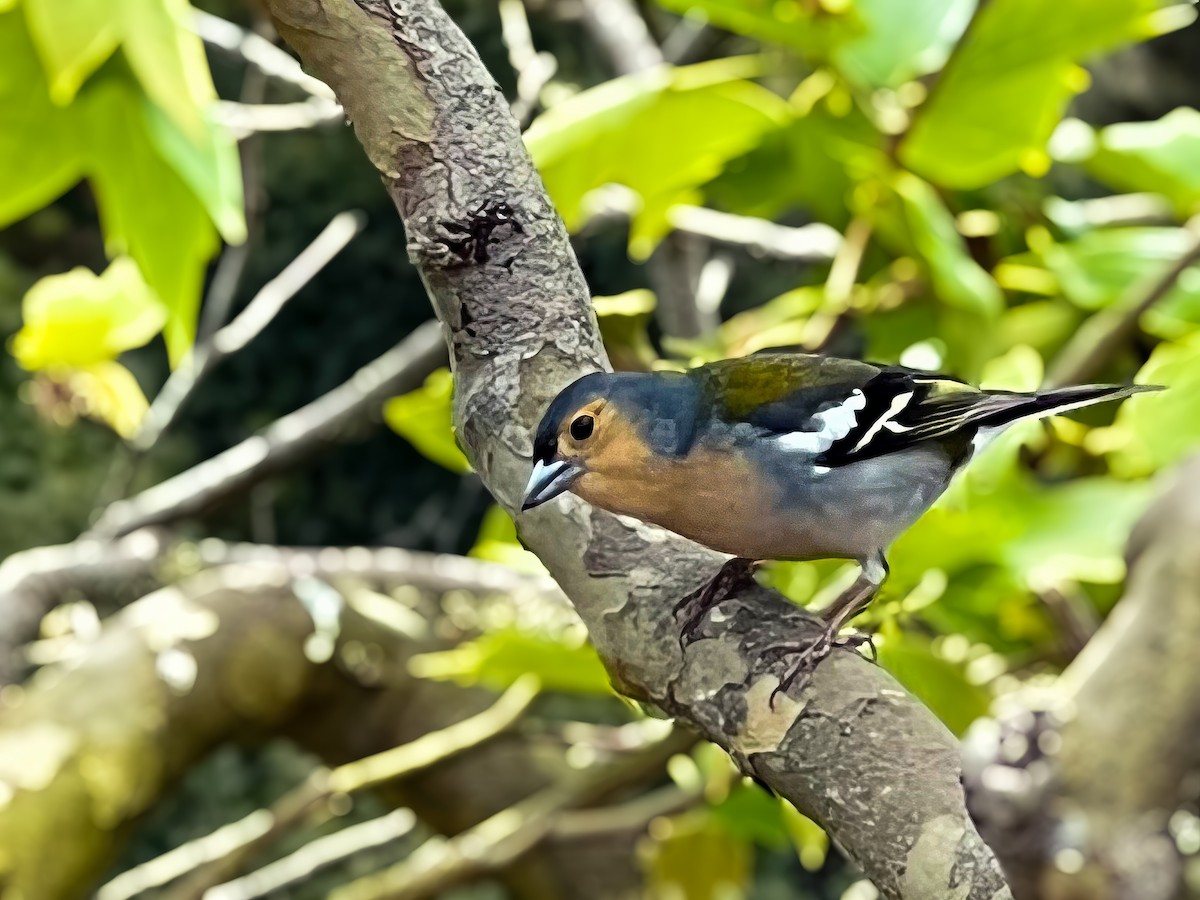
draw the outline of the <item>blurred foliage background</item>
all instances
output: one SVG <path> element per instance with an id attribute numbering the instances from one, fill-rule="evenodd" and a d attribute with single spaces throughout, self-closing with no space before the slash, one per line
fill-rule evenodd
<path id="1" fill-rule="evenodd" d="M 619 368 L 677 367 L 781 345 L 944 371 L 992 387 L 1020 389 L 1081 380 L 1167 384 L 1172 390 L 1014 431 L 993 447 L 893 549 L 891 581 L 862 624 L 877 631 L 881 662 L 959 734 L 998 696 L 1059 672 L 1121 594 L 1128 532 L 1155 492 L 1153 479 L 1200 444 L 1200 127 L 1200 31 L 1192 4 L 1159 0 L 692 0 L 505 0 L 447 3 L 526 124 L 526 143 L 574 239 L 612 359 Z M 253 3 L 202 2 L 203 20 L 182 0 L 8 0 L 0 3 L 0 327 L 0 558 L 77 538 L 107 504 L 186 470 L 336 387 L 430 316 L 421 285 L 401 250 L 405 234 L 370 165 L 329 99 L 256 63 L 252 43 L 221 44 L 221 20 L 274 39 Z M 368 545 L 467 555 L 535 577 L 541 569 L 466 466 L 450 427 L 450 373 L 439 369 L 418 390 L 390 400 L 370 424 L 214 508 L 169 523 L 174 536 L 290 546 Z M 869 897 L 814 824 L 737 776 L 723 755 L 708 745 L 675 754 L 636 784 L 647 797 L 666 787 L 678 801 L 628 827 L 627 878 L 655 897 Z M 498 613 L 455 594 L 435 606 L 456 623 L 405 667 L 416 678 L 503 691 L 532 671 L 543 693 L 520 734 L 531 744 L 574 727 L 564 745 L 570 766 L 585 768 L 609 752 L 595 735 L 654 725 L 614 696 L 597 658 L 563 617 Z M 270 736 L 207 752 L 136 827 L 111 839 L 109 878 L 272 802 L 315 765 L 298 744 Z M 147 413 L 168 378 L 194 370 L 218 333 L 341 211 L 365 213 L 363 230 L 278 304 L 254 339 L 205 368 L 168 428 L 148 439 Z M 427 820 L 381 850 L 366 851 L 274 896 L 314 897 L 403 855 L 439 825 Z M 820 605 L 848 582 L 854 567 L 828 562 L 772 566 L 766 577 L 798 603 Z M 102 622 L 131 596 L 131 589 L 64 596 Z M 535 893 L 510 879 L 460 887 L 463 897 Z M 80 632 L 76 617 L 44 622 L 41 641 Z M 394 802 L 370 793 L 349 814 L 365 821 Z M 306 844 L 303 833 L 273 847 L 256 864 Z M 23 664 L 71 664 L 33 652 Z M 60 895 L 25 884 L 23 897 Z"/>

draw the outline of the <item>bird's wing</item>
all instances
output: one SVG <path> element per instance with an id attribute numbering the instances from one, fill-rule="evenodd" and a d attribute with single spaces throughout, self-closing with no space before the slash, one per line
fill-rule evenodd
<path id="1" fill-rule="evenodd" d="M 836 466 L 897 451 L 927 440 L 946 440 L 965 449 L 980 420 L 1013 404 L 1012 395 L 989 394 L 951 378 L 894 366 L 878 366 L 851 360 L 779 352 L 726 361 L 706 367 L 714 416 L 729 425 L 751 425 L 760 435 L 779 441 L 782 448 L 812 454 L 817 465 Z"/>

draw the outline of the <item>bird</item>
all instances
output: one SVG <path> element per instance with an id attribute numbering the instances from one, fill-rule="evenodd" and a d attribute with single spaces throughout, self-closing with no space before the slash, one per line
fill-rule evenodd
<path id="1" fill-rule="evenodd" d="M 870 638 L 837 639 L 844 626 L 869 605 L 888 577 L 887 548 L 929 508 L 976 452 L 1012 423 L 1127 397 L 1158 385 L 1086 385 L 1026 393 L 981 389 L 953 377 L 892 365 L 787 351 L 720 360 L 686 370 L 585 374 L 560 391 L 549 404 L 534 435 L 532 471 L 521 503 L 525 513 L 569 491 L 596 507 L 655 524 L 731 557 L 714 576 L 675 605 L 682 648 L 701 638 L 707 613 L 752 580 L 761 562 L 844 558 L 858 561 L 860 573 L 852 584 L 822 612 L 822 634 L 807 646 L 783 645 L 794 657 L 771 697 L 771 703 L 838 646 L 860 646 Z"/>

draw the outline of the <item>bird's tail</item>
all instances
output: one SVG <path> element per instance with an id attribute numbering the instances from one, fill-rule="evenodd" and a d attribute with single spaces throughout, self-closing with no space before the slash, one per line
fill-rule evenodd
<path id="1" fill-rule="evenodd" d="M 981 414 L 974 417 L 974 423 L 983 428 L 1003 427 L 1021 420 L 1056 414 L 1099 403 L 1122 399 L 1137 393 L 1162 390 L 1162 385 L 1087 385 L 1062 388 L 1026 394 L 996 392 L 989 395 L 990 405 L 995 404 L 992 410 L 979 409 Z"/>

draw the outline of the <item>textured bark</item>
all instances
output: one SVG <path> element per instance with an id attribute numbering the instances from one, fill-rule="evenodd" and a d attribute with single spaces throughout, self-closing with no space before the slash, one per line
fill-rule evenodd
<path id="1" fill-rule="evenodd" d="M 661 707 L 724 747 L 740 765 L 817 819 L 888 898 L 1002 898 L 1010 895 L 996 864 L 967 815 L 959 779 L 958 747 L 948 730 L 882 670 L 851 653 L 838 652 L 821 665 L 809 690 L 767 707 L 780 668 L 759 663 L 761 647 L 781 637 L 811 634 L 815 625 L 779 595 L 756 589 L 727 604 L 705 639 L 681 654 L 670 605 L 718 567 L 718 556 L 658 530 L 628 523 L 569 498 L 517 518 L 522 539 L 539 555 L 573 602 L 620 691 Z M 456 417 L 460 438 L 482 479 L 502 506 L 515 513 L 531 460 L 531 430 L 553 393 L 577 376 L 606 366 L 587 290 L 564 230 L 525 151 L 502 96 L 462 34 L 433 0 L 266 0 L 279 31 L 311 72 L 332 86 L 397 205 L 408 230 L 410 256 L 420 270 L 446 334 L 456 378 Z M 461 240 L 465 231 L 478 231 L 488 202 L 508 204 L 521 227 L 497 224 L 483 255 Z"/>
<path id="2" fill-rule="evenodd" d="M 1128 555 L 1131 570 L 1124 598 L 1050 692 L 1025 699 L 994 722 L 979 722 L 968 735 L 966 776 L 972 813 L 1002 860 L 1017 897 L 1051 900 L 1169 900 L 1184 895 L 1184 860 L 1170 829 L 1175 812 L 1193 809 L 1200 796 L 1200 685 L 1195 672 L 1196 648 L 1200 641 L 1200 458 L 1180 468 L 1159 501 L 1143 516 L 1132 537 Z"/>

